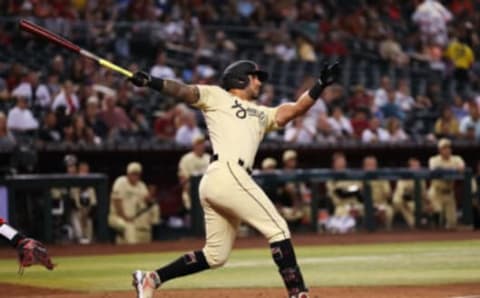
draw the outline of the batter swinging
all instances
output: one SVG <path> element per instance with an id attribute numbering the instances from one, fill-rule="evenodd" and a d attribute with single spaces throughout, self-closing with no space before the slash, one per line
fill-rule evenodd
<path id="1" fill-rule="evenodd" d="M 273 258 L 278 268 L 288 292 L 288 297 L 297 298 L 308 297 L 308 291 L 299 268 L 290 238 L 290 233 L 286 222 L 279 214 L 270 200 L 250 176 L 251 170 L 258 147 L 265 133 L 282 127 L 296 117 L 304 114 L 315 102 L 324 88 L 331 84 L 337 79 L 339 71 L 338 63 L 324 66 L 319 79 L 311 89 L 300 96 L 296 102 L 283 104 L 274 108 L 257 105 L 255 101 L 259 95 L 261 86 L 268 78 L 268 74 L 251 61 L 241 60 L 228 66 L 222 76 L 222 86 L 188 85 L 179 82 L 154 78 L 143 72 L 137 72 L 130 80 L 137 86 L 146 86 L 183 101 L 202 111 L 206 121 L 214 152 L 209 166 L 201 181 L 199 189 L 201 204 L 204 210 L 206 227 L 206 243 L 203 249 L 188 253 L 169 264 L 155 271 L 149 272 L 135 271 L 133 275 L 133 284 L 137 293 L 137 298 L 153 298 L 154 290 L 164 283 L 174 278 L 221 266 L 227 261 L 233 245 L 239 223 L 243 221 L 260 231 L 269 241 Z"/>

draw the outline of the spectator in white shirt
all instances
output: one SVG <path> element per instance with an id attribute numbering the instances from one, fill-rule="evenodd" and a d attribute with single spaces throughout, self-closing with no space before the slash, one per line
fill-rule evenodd
<path id="1" fill-rule="evenodd" d="M 164 51 L 160 51 L 157 55 L 156 60 L 156 64 L 151 68 L 150 73 L 151 76 L 164 79 L 172 79 L 172 80 L 176 79 L 176 77 L 175 73 L 172 68 L 166 65 L 166 55 Z"/>
<path id="2" fill-rule="evenodd" d="M 399 119 L 395 118 L 392 117 L 387 120 L 386 127 L 389 134 L 389 141 L 393 143 L 398 142 L 400 142 L 408 140 L 408 136 L 402 128 Z"/>
<path id="3" fill-rule="evenodd" d="M 475 102 L 470 102 L 468 107 L 469 109 L 469 115 L 463 118 L 460 123 L 460 131 L 464 137 L 467 137 L 467 133 L 474 134 L 476 140 L 480 140 L 480 113 L 479 108 Z"/>
<path id="4" fill-rule="evenodd" d="M 39 79 L 39 74 L 34 71 L 30 71 L 25 77 L 23 81 L 11 92 L 14 97 L 22 97 L 26 98 L 31 106 L 39 106 L 43 108 L 48 108 L 51 103 L 51 96 L 49 91 L 46 85 L 40 84 Z"/>
<path id="5" fill-rule="evenodd" d="M 333 108 L 332 115 L 328 120 L 330 125 L 337 137 L 347 137 L 353 135 L 353 129 L 351 125 L 350 120 L 345 117 L 343 113 L 342 108 L 338 106 L 337 106 Z"/>
<path id="6" fill-rule="evenodd" d="M 451 12 L 436 0 L 426 0 L 417 7 L 412 17 L 413 22 L 417 24 L 420 28 L 422 40 L 425 42 L 434 42 L 436 45 L 445 46 L 448 41 L 447 26 L 447 22 L 451 21 L 453 17 Z"/>
<path id="7" fill-rule="evenodd" d="M 380 127 L 380 121 L 378 118 L 374 117 L 370 120 L 370 123 L 369 128 L 363 131 L 362 136 L 362 142 L 366 143 L 370 143 L 387 142 L 390 140 L 390 136 L 388 132 L 384 129 Z"/>
<path id="8" fill-rule="evenodd" d="M 293 124 L 286 128 L 284 136 L 284 140 L 285 142 L 301 144 L 308 144 L 313 142 L 315 134 L 315 127 L 311 126 L 304 122 L 304 117 L 298 117 L 294 119 Z"/>
<path id="9" fill-rule="evenodd" d="M 202 133 L 197 124 L 194 112 L 188 111 L 182 116 L 182 125 L 178 129 L 175 136 L 175 140 L 177 144 L 188 146 L 192 146 L 193 138 L 202 134 Z"/>
<path id="10" fill-rule="evenodd" d="M 32 113 L 28 108 L 28 103 L 26 97 L 17 97 L 17 105 L 9 111 L 7 119 L 7 128 L 11 131 L 20 131 L 20 132 L 37 129 L 39 125 L 37 120 L 34 117 Z"/>
<path id="11" fill-rule="evenodd" d="M 388 91 L 392 88 L 390 79 L 388 76 L 384 76 L 381 78 L 380 87 L 375 91 L 374 96 L 374 101 L 375 111 L 386 104 L 388 101 Z"/>
<path id="12" fill-rule="evenodd" d="M 411 95 L 410 94 L 410 87 L 408 81 L 405 79 L 401 79 L 398 83 L 398 85 L 395 97 L 395 103 L 405 112 L 407 112 L 411 110 L 415 105 L 415 101 Z"/>
<path id="13" fill-rule="evenodd" d="M 66 114 L 69 115 L 73 114 L 78 111 L 80 106 L 79 101 L 77 96 L 74 92 L 74 86 L 71 81 L 67 80 L 64 84 L 63 89 L 55 98 L 52 105 L 52 110 L 55 111 L 58 107 L 63 106 L 65 107 Z"/>

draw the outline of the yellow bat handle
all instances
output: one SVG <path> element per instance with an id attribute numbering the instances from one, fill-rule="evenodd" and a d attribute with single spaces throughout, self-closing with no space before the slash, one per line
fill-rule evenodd
<path id="1" fill-rule="evenodd" d="M 102 58 L 101 57 L 98 61 L 98 62 L 100 65 L 110 69 L 119 73 L 129 78 L 133 76 L 133 73 L 128 70 L 121 67 L 117 65 L 112 63 L 109 61 Z"/>

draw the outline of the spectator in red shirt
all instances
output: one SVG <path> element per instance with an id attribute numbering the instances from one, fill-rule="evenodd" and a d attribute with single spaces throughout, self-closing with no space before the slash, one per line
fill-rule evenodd
<path id="1" fill-rule="evenodd" d="M 109 130 L 110 134 L 120 131 L 130 131 L 132 124 L 129 118 L 123 109 L 115 105 L 117 99 L 112 95 L 106 95 L 105 101 L 105 105 L 104 110 L 100 114 L 100 118 L 107 126 Z"/>
<path id="2" fill-rule="evenodd" d="M 327 38 L 323 44 L 321 48 L 321 51 L 324 55 L 329 56 L 338 56 L 342 57 L 347 55 L 348 51 L 345 45 L 341 39 L 340 34 L 337 32 L 330 32 L 327 36 Z"/>
<path id="3" fill-rule="evenodd" d="M 354 110 L 361 109 L 370 110 L 373 105 L 373 98 L 372 96 L 368 94 L 363 85 L 359 84 L 355 86 L 354 86 L 352 92 L 353 90 L 353 94 L 351 96 L 350 100 L 348 101 L 348 105 L 349 109 L 353 111 Z"/>
<path id="4" fill-rule="evenodd" d="M 365 129 L 369 128 L 369 122 L 368 118 L 367 113 L 364 109 L 356 109 L 351 119 L 351 123 L 354 133 L 355 138 L 360 139 Z"/>

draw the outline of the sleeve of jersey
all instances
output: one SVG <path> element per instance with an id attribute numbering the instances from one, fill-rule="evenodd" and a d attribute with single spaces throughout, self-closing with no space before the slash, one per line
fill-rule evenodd
<path id="1" fill-rule="evenodd" d="M 122 181 L 119 179 L 117 179 L 114 183 L 112 188 L 111 199 L 122 199 L 121 195 L 122 193 Z"/>
<path id="2" fill-rule="evenodd" d="M 217 103 L 220 96 L 222 96 L 222 92 L 220 91 L 224 90 L 217 86 L 203 85 L 196 85 L 199 91 L 199 99 L 196 103 L 192 104 L 192 107 L 196 108 L 203 111 L 206 111 L 210 109 L 214 108 Z"/>
<path id="3" fill-rule="evenodd" d="M 271 108 L 269 107 L 265 107 L 264 109 L 266 113 L 267 120 L 266 125 L 266 132 L 282 129 L 284 127 L 279 126 L 276 121 L 276 116 L 278 109 L 278 107 Z"/>

